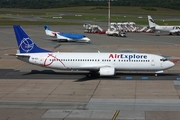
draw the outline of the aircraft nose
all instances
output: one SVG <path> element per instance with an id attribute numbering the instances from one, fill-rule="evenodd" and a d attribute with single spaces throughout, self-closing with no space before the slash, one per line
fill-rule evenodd
<path id="1" fill-rule="evenodd" d="M 173 67 L 175 64 L 173 62 L 169 61 L 169 67 Z"/>
<path id="2" fill-rule="evenodd" d="M 85 40 L 86 42 L 90 42 L 91 40 L 90 39 L 86 37 Z"/>

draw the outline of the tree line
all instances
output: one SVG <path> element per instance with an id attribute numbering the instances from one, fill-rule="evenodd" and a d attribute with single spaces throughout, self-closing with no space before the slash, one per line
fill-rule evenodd
<path id="1" fill-rule="evenodd" d="M 10 8 L 35 9 L 39 9 L 56 8 L 68 7 L 81 6 L 107 6 L 107 0 L 0 0 L 0 8 Z M 133 6 L 150 7 L 160 7 L 173 9 L 180 10 L 180 1 L 178 0 L 111 0 L 111 6 Z"/>

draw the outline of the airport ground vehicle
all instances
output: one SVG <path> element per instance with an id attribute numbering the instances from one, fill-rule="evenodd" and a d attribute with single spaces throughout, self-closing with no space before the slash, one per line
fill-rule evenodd
<path id="1" fill-rule="evenodd" d="M 126 32 L 114 29 L 115 28 L 111 28 L 107 30 L 106 33 L 108 36 L 113 36 L 126 37 Z"/>

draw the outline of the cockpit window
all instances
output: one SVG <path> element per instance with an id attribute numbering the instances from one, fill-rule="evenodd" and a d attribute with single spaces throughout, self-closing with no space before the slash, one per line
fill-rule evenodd
<path id="1" fill-rule="evenodd" d="M 161 58 L 163 59 L 160 59 L 160 61 L 167 61 L 169 60 L 165 58 Z"/>

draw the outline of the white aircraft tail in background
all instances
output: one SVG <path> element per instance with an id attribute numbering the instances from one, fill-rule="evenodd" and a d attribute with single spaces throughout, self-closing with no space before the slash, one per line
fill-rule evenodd
<path id="1" fill-rule="evenodd" d="M 180 26 L 161 26 L 156 24 L 150 15 L 148 15 L 148 17 L 149 27 L 154 30 L 158 31 L 162 31 L 169 32 L 169 35 L 175 34 L 179 35 L 180 33 Z"/>
<path id="2" fill-rule="evenodd" d="M 150 29 L 151 28 L 156 28 L 154 27 L 158 26 L 154 21 L 150 15 L 148 15 L 148 20 Z"/>
<path id="3" fill-rule="evenodd" d="M 47 25 L 44 25 L 45 33 L 47 35 L 51 37 L 56 37 L 56 33 L 58 33 L 51 30 L 50 29 Z"/>
<path id="4" fill-rule="evenodd" d="M 22 28 L 19 26 L 14 26 L 14 30 L 19 50 L 19 51 L 15 56 L 19 59 L 26 62 L 36 65 L 44 67 L 47 67 L 55 69 L 68 70 L 83 70 L 90 71 L 90 73 L 97 73 L 101 76 L 111 76 L 115 75 L 116 71 L 122 70 L 131 71 L 155 71 L 156 75 L 158 73 L 162 73 L 164 69 L 168 69 L 174 66 L 174 63 L 168 60 L 164 57 L 159 55 L 143 53 L 102 53 L 98 52 L 96 53 L 92 53 L 86 52 L 88 53 L 81 52 L 83 53 L 77 52 L 79 53 L 67 52 L 54 52 L 38 47 Z M 92 75 L 94 74 L 89 74 Z"/>

